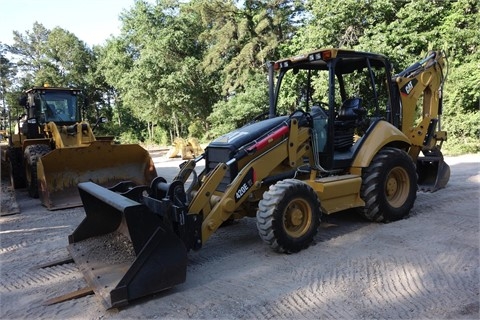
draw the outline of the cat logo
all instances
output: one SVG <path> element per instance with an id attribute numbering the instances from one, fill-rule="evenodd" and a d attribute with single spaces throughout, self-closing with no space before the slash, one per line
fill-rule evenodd
<path id="1" fill-rule="evenodd" d="M 415 79 L 413 79 L 411 80 L 400 89 L 402 95 L 407 95 L 407 96 L 411 93 L 418 81 Z"/>
<path id="2" fill-rule="evenodd" d="M 405 87 L 405 90 L 407 94 L 411 94 L 410 93 L 413 88 L 413 85 L 411 80 L 410 83 L 409 81 Z"/>

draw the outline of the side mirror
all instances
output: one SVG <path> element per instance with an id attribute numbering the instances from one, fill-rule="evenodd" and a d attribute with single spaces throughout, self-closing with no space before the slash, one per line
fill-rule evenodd
<path id="1" fill-rule="evenodd" d="M 96 120 L 95 124 L 92 129 L 93 132 L 97 127 L 100 124 L 107 123 L 108 121 L 108 119 L 106 117 L 102 116 L 100 117 Z"/>
<path id="2" fill-rule="evenodd" d="M 23 94 L 22 95 L 19 99 L 18 102 L 20 106 L 27 107 L 27 95 Z"/>

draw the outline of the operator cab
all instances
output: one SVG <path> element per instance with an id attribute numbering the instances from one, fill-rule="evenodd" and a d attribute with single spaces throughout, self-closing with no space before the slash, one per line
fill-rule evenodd
<path id="1" fill-rule="evenodd" d="M 25 96 L 20 99 L 20 104 L 27 109 L 27 116 L 30 123 L 38 123 L 39 126 L 49 122 L 54 122 L 58 125 L 70 125 L 81 121 L 81 115 L 79 103 L 80 90 L 65 88 L 43 87 L 33 87 L 25 92 Z"/>
<path id="2" fill-rule="evenodd" d="M 312 116 L 313 128 L 316 138 L 313 147 L 319 158 L 320 166 L 328 170 L 340 170 L 350 166 L 362 141 L 379 119 L 393 123 L 399 120 L 394 117 L 397 113 L 392 111 L 398 107 L 392 105 L 388 98 L 394 87 L 388 76 L 391 70 L 390 62 L 382 55 L 338 49 L 320 49 L 307 54 L 280 60 L 270 66 L 271 89 L 274 93 L 270 103 L 271 114 L 291 113 L 296 110 L 308 111 Z M 278 73 L 277 82 L 273 84 L 273 73 L 275 69 Z"/>
<path id="3" fill-rule="evenodd" d="M 34 111 L 37 118 L 42 120 L 39 122 L 54 122 L 61 125 L 70 125 L 80 121 L 80 111 L 78 105 L 78 97 L 79 91 L 73 90 L 50 89 L 46 90 L 37 90 L 33 95 L 34 104 L 35 106 Z"/>
<path id="4" fill-rule="evenodd" d="M 29 139 L 43 137 L 43 131 L 42 126 L 50 122 L 54 122 L 58 126 L 69 126 L 81 121 L 81 113 L 79 99 L 81 91 L 77 89 L 48 87 L 34 87 L 24 92 L 26 93 L 19 100 L 20 105 L 26 108 L 25 120 L 21 126 L 22 133 Z"/>

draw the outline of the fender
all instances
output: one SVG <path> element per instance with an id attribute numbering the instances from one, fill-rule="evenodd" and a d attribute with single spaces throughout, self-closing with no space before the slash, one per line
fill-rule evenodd
<path id="1" fill-rule="evenodd" d="M 23 140 L 22 145 L 22 152 L 24 151 L 26 147 L 30 145 L 43 144 L 50 146 L 51 139 L 49 138 L 39 138 L 35 139 L 27 139 Z"/>
<path id="2" fill-rule="evenodd" d="M 380 120 L 373 125 L 374 127 L 369 130 L 368 135 L 364 139 L 361 146 L 356 155 L 352 164 L 352 169 L 359 168 L 363 168 L 368 166 L 373 158 L 383 146 L 390 145 L 407 149 L 410 147 L 411 143 L 407 136 L 400 130 L 388 122 L 383 120 Z M 359 172 L 354 172 L 358 170 L 353 170 L 352 173 L 361 173 Z"/>

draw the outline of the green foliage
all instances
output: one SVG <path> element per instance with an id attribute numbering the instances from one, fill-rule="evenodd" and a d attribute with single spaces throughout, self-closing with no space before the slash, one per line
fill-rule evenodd
<path id="1" fill-rule="evenodd" d="M 206 71 L 212 74 L 219 73 L 223 82 L 222 91 L 225 97 L 243 90 L 245 84 L 252 75 L 258 72 L 265 72 L 264 66 L 271 59 L 278 58 L 277 50 L 281 43 L 289 39 L 297 28 L 295 22 L 304 10 L 302 1 L 277 0 L 273 1 L 259 1 L 249 0 L 244 2 L 242 8 L 236 6 L 235 1 L 196 1 L 205 30 L 199 37 L 209 44 L 202 63 Z"/>
<path id="2" fill-rule="evenodd" d="M 267 62 L 322 47 L 341 47 L 384 54 L 391 59 L 397 72 L 423 57 L 430 49 L 444 50 L 448 57 L 448 75 L 443 94 L 443 127 L 450 133 L 445 148 L 450 152 L 477 152 L 479 147 L 480 79 L 480 16 L 478 0 L 439 1 L 435 0 L 400 1 L 396 0 L 350 0 L 338 1 L 316 0 L 247 0 L 242 2 L 231 0 L 161 0 L 155 1 L 137 0 L 120 15 L 122 26 L 121 35 L 109 39 L 105 45 L 89 48 L 73 34 L 59 27 L 49 30 L 37 22 L 23 34 L 15 30 L 13 46 L 0 45 L 2 103 L 14 108 L 20 91 L 32 85 L 74 86 L 83 89 L 88 104 L 84 111 L 85 118 L 92 122 L 100 116 L 107 116 L 111 121 L 99 130 L 117 136 L 123 142 L 169 143 L 175 136 L 186 137 L 193 136 L 206 141 L 243 125 L 268 109 Z M 300 79 L 286 79 L 279 101 L 280 113 L 289 113 L 299 105 Z M 315 99 L 322 101 L 325 89 L 320 79 L 315 86 Z"/>
<path id="3" fill-rule="evenodd" d="M 285 54 L 291 55 L 300 52 L 325 47 L 353 48 L 362 43 L 361 38 L 370 33 L 371 28 L 380 28 L 388 26 L 391 22 L 395 20 L 395 13 L 406 3 L 402 1 L 390 0 L 360 1 L 356 0 L 333 1 L 324 0 L 309 0 L 306 5 L 310 14 L 310 18 L 305 27 L 300 29 L 293 40 L 292 44 Z M 382 33 L 382 38 L 381 42 L 383 47 L 388 34 Z M 380 53 L 379 48 L 372 48 L 374 52 Z"/>
<path id="4" fill-rule="evenodd" d="M 156 126 L 154 129 L 153 139 L 152 143 L 155 144 L 165 146 L 170 144 L 170 138 L 167 130 L 160 126 Z"/>
<path id="5" fill-rule="evenodd" d="M 477 152 L 480 140 L 479 129 L 480 125 L 478 121 L 480 110 L 480 18 L 478 0 L 440 1 L 421 0 L 395 3 L 400 5 L 391 17 L 383 22 L 371 26 L 359 39 L 359 44 L 354 48 L 369 51 L 375 51 L 389 56 L 393 61 L 398 72 L 425 55 L 430 49 L 442 49 L 447 53 L 448 63 L 447 77 L 443 92 L 443 129 L 447 130 L 449 138 L 445 146 L 446 152 Z"/>
<path id="6" fill-rule="evenodd" d="M 7 46 L 0 43 L 0 102 L 1 106 L 0 111 L 0 123 L 1 129 L 6 129 L 9 125 L 9 117 L 16 118 L 24 111 L 19 108 L 16 108 L 18 95 L 17 95 L 7 90 L 13 86 L 14 80 L 17 74 L 17 69 L 15 64 L 7 58 Z"/>
<path id="7" fill-rule="evenodd" d="M 145 141 L 141 134 L 141 132 L 129 130 L 125 131 L 121 130 L 118 137 L 121 144 L 134 144 Z"/>
<path id="8" fill-rule="evenodd" d="M 134 115 L 148 124 L 149 129 L 160 125 L 165 130 L 171 132 L 171 136 L 187 136 L 188 123 L 198 118 L 205 120 L 211 110 L 215 98 L 214 85 L 210 78 L 205 75 L 200 67 L 200 56 L 203 51 L 202 43 L 197 38 L 202 29 L 195 12 L 186 5 L 182 5 L 177 1 L 159 1 L 154 5 L 144 1 L 137 1 L 132 9 L 123 13 L 121 17 L 123 24 L 121 36 L 108 41 L 105 49 L 101 52 L 99 66 L 103 71 L 107 83 L 118 90 L 123 102 Z M 150 129 L 148 140 L 155 140 L 153 130 Z"/>
<path id="9" fill-rule="evenodd" d="M 14 45 L 11 50 L 18 58 L 17 65 L 21 70 L 27 74 L 25 78 L 30 79 L 30 85 L 40 85 L 48 84 L 51 86 L 84 88 L 86 85 L 85 76 L 90 66 L 92 59 L 92 53 L 90 49 L 72 33 L 66 30 L 57 27 L 52 30 L 48 30 L 42 25 L 38 23 L 34 23 L 32 32 L 27 31 L 25 35 L 18 32 L 14 32 Z"/>
<path id="10" fill-rule="evenodd" d="M 210 122 L 215 124 L 208 132 L 207 139 L 212 139 L 246 124 L 262 114 L 268 112 L 268 85 L 264 76 L 259 74 L 254 77 L 251 77 L 245 85 L 246 87 L 245 91 L 232 96 L 230 98 L 221 101 L 214 105 L 213 111 L 208 118 Z"/>
<path id="11" fill-rule="evenodd" d="M 459 114 L 468 111 L 480 111 L 480 60 L 477 60 L 460 65 L 457 67 L 451 68 L 445 86 L 445 107 L 444 114 Z"/>
<path id="12" fill-rule="evenodd" d="M 200 140 L 200 141 L 204 141 L 207 139 L 208 135 L 206 130 L 205 129 L 205 125 L 204 121 L 199 118 L 191 121 L 191 122 L 188 126 L 188 128 L 189 136 L 194 137 Z"/>
<path id="13" fill-rule="evenodd" d="M 97 109 L 99 105 L 105 105 L 103 94 L 105 87 L 101 77 L 95 77 L 96 63 L 94 52 L 89 48 L 72 33 L 59 27 L 49 30 L 41 24 L 35 22 L 31 31 L 27 31 L 23 34 L 14 30 L 14 44 L 8 48 L 8 52 L 14 57 L 16 67 L 23 77 L 10 84 L 7 90 L 17 96 L 28 87 L 46 85 L 60 87 L 75 87 L 83 90 L 84 102 L 90 102 L 84 106 L 83 114 L 84 119 L 94 123 L 102 111 Z M 10 105 L 17 106 L 16 102 Z"/>
<path id="14" fill-rule="evenodd" d="M 442 118 L 444 125 L 442 129 L 447 131 L 448 135 L 448 138 L 442 150 L 447 154 L 452 155 L 457 155 L 467 153 L 476 153 L 480 152 L 480 111 L 469 111 L 469 112 L 458 114 L 445 116 Z"/>

